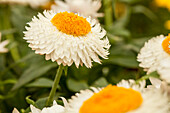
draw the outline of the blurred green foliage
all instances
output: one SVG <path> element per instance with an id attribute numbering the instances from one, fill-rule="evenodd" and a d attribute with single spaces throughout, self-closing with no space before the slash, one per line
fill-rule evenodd
<path id="1" fill-rule="evenodd" d="M 68 98 L 76 92 L 80 90 L 88 88 L 92 86 L 99 87 L 105 86 L 109 84 L 114 84 L 118 83 L 121 79 L 138 79 L 142 77 L 145 73 L 138 66 L 138 62 L 136 61 L 136 57 L 140 49 L 147 40 L 154 36 L 162 34 L 167 35 L 169 31 L 165 29 L 164 24 L 166 20 L 170 19 L 169 13 L 167 9 L 158 8 L 152 4 L 152 0 L 108 0 L 110 4 L 111 10 L 108 11 L 112 15 L 109 23 L 105 23 L 104 18 L 99 19 L 101 24 L 107 31 L 107 35 L 109 39 L 112 46 L 110 52 L 109 59 L 103 60 L 102 65 L 94 63 L 94 65 L 91 69 L 87 69 L 85 66 L 78 69 L 73 65 L 70 67 L 68 67 L 68 72 L 63 75 L 60 82 L 55 99 L 62 96 Z M 30 100 L 28 99 L 37 100 L 35 104 L 39 107 L 44 108 L 42 104 L 46 99 L 49 94 L 56 72 L 57 64 L 50 61 L 45 61 L 44 56 L 36 55 L 28 46 L 25 40 L 23 40 L 23 32 L 25 28 L 27 22 L 31 21 L 31 18 L 39 12 L 44 11 L 41 9 L 33 9 L 28 6 L 16 5 L 10 5 L 0 4 L 0 32 L 2 32 L 2 40 L 10 40 L 8 47 L 10 51 L 6 54 L 0 54 L 0 113 L 11 113 L 12 109 L 15 107 L 23 112 L 25 111 L 20 109 L 28 109 Z M 106 2 L 101 9 L 102 12 L 108 12 L 104 9 L 109 4 Z M 27 99 L 27 103 L 25 98 L 30 95 L 32 96 Z M 57 101 L 62 104 L 60 100 Z"/>

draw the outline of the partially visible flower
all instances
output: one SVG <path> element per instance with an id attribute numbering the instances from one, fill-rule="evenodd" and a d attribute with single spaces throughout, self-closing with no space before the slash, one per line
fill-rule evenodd
<path id="1" fill-rule="evenodd" d="M 157 71 L 158 67 L 160 67 L 160 61 L 167 59 L 165 58 L 170 58 L 170 35 L 165 37 L 166 36 L 161 35 L 156 37 L 155 37 L 151 39 L 147 42 L 145 44 L 143 48 L 141 49 L 139 54 L 138 55 L 137 59 L 140 63 L 139 66 L 143 68 L 145 68 L 143 69 L 149 73 L 154 72 L 152 71 Z"/>
<path id="2" fill-rule="evenodd" d="M 19 112 L 15 107 L 14 110 L 13 109 L 12 113 L 19 113 Z"/>
<path id="3" fill-rule="evenodd" d="M 129 81 L 123 81 L 116 86 L 114 86 L 110 85 L 106 87 L 101 89 L 99 88 L 92 88 L 92 90 L 83 90 L 78 93 L 69 100 L 68 105 L 65 110 L 66 110 L 65 113 L 169 113 L 169 101 L 167 95 L 163 93 L 160 89 L 148 89 L 144 88 L 144 83 L 140 83 L 139 85 L 135 84 L 135 81 L 131 80 Z"/>
<path id="4" fill-rule="evenodd" d="M 7 40 L 6 40 L 1 42 L 0 43 L 0 53 L 4 53 L 8 52 L 8 49 L 4 47 L 10 42 Z M 1 32 L 0 34 L 0 41 L 1 41 Z"/>
<path id="5" fill-rule="evenodd" d="M 40 7 L 43 9 L 46 10 L 51 10 L 51 6 L 56 4 L 55 3 L 55 2 L 50 0 L 50 1 Z"/>
<path id="6" fill-rule="evenodd" d="M 56 61 L 60 66 L 60 64 L 71 66 L 74 62 L 77 68 L 79 65 L 83 65 L 83 64 L 88 68 L 92 67 L 92 63 L 93 61 L 98 63 L 102 63 L 101 62 L 98 56 L 102 57 L 102 58 L 106 59 L 109 54 L 108 50 L 110 47 L 109 41 L 107 37 L 104 35 L 106 35 L 106 31 L 102 28 L 101 27 L 99 23 L 96 23 L 96 20 L 90 18 L 86 18 L 78 15 L 79 14 L 70 13 L 66 12 L 58 13 L 57 14 L 52 11 L 44 11 L 44 15 L 40 14 L 38 14 L 38 18 L 34 17 L 30 23 L 28 23 L 29 27 L 26 27 L 27 31 L 25 33 L 24 31 L 25 36 L 24 38 L 29 44 L 30 42 L 29 47 L 31 47 L 33 51 L 34 49 L 36 54 L 45 55 L 46 55 L 46 60 L 50 60 L 50 58 L 53 62 Z"/>
<path id="7" fill-rule="evenodd" d="M 55 100 L 53 103 L 53 106 L 51 107 L 44 108 L 41 110 L 36 108 L 32 105 L 30 105 L 31 111 L 31 113 L 64 113 L 65 109 L 63 106 L 57 104 Z"/>
<path id="8" fill-rule="evenodd" d="M 165 28 L 169 30 L 170 30 L 170 20 L 169 20 L 165 22 Z"/>
<path id="9" fill-rule="evenodd" d="M 170 1 L 168 0 L 155 0 L 156 5 L 160 7 L 167 8 L 170 12 Z"/>
<path id="10" fill-rule="evenodd" d="M 101 0 L 65 0 L 65 2 L 64 2 L 61 0 L 55 0 L 56 5 L 54 5 L 52 6 L 52 10 L 53 10 L 58 13 L 59 12 L 69 11 L 70 12 L 79 13 L 87 17 L 91 16 L 93 18 L 102 17 L 104 16 L 103 13 L 98 13 L 98 11 L 101 7 L 102 3 L 101 4 Z"/>
<path id="11" fill-rule="evenodd" d="M 7 3 L 16 4 L 20 4 L 27 5 L 27 4 L 34 8 L 36 8 L 40 6 L 46 5 L 50 0 L 0 0 L 0 3 Z"/>

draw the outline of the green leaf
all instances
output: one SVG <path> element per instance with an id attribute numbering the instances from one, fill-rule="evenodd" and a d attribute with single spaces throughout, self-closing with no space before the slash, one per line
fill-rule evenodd
<path id="1" fill-rule="evenodd" d="M 37 107 L 37 106 L 33 100 L 29 98 L 32 96 L 27 96 L 26 99 L 27 103 L 36 107 Z"/>
<path id="2" fill-rule="evenodd" d="M 105 64 L 107 61 L 107 63 L 111 63 L 125 67 L 132 68 L 138 68 L 138 62 L 136 61 L 136 57 L 132 56 L 109 56 L 111 57 L 107 60 L 105 60 Z"/>
<path id="3" fill-rule="evenodd" d="M 0 85 L 11 84 L 15 84 L 16 82 L 16 80 L 12 79 L 7 79 L 9 80 L 1 81 L 0 80 Z"/>
<path id="4" fill-rule="evenodd" d="M 36 102 L 37 108 L 42 109 L 45 107 L 46 102 L 48 98 L 49 97 L 45 97 L 45 98 L 38 99 Z"/>
<path id="5" fill-rule="evenodd" d="M 108 28 L 109 33 L 113 35 L 120 36 L 129 37 L 131 34 L 130 33 L 127 29 L 119 27 L 113 27 L 109 29 Z"/>
<path id="6" fill-rule="evenodd" d="M 92 84 L 92 86 L 97 87 L 105 87 L 109 84 L 106 79 L 107 78 L 102 77 L 98 79 Z"/>
<path id="7" fill-rule="evenodd" d="M 142 47 L 146 41 L 147 41 L 152 37 L 141 37 L 143 38 L 133 39 L 132 38 L 131 43 L 137 46 Z"/>
<path id="8" fill-rule="evenodd" d="M 53 81 L 49 79 L 45 78 L 42 78 L 38 79 L 31 83 L 25 86 L 28 87 L 44 87 L 51 88 L 53 84 Z"/>
<path id="9" fill-rule="evenodd" d="M 120 2 L 124 2 L 130 4 L 138 3 L 139 2 L 143 0 L 119 0 Z"/>
<path id="10" fill-rule="evenodd" d="M 27 55 L 22 58 L 16 62 L 12 64 L 9 65 L 11 66 L 9 66 L 2 71 L 0 73 L 1 76 L 8 72 L 9 70 L 10 72 L 10 69 L 15 67 L 17 64 L 25 62 L 29 59 L 30 59 L 35 56 L 35 53 L 31 53 Z"/>
<path id="11" fill-rule="evenodd" d="M 16 93 L 10 93 L 6 95 L 0 95 L 0 100 L 5 100 L 6 99 L 13 98 L 15 94 Z"/>
<path id="12" fill-rule="evenodd" d="M 68 66 L 64 66 L 64 71 L 66 77 L 68 73 Z"/>
<path id="13" fill-rule="evenodd" d="M 4 15 L 3 13 L 2 17 L 0 17 L 1 18 L 5 19 L 4 20 L 2 24 L 5 30 L 6 29 L 11 29 L 12 27 L 10 19 L 10 8 L 6 8 L 4 9 L 0 9 L 3 10 Z M 10 49 L 10 52 L 15 62 L 19 60 L 20 60 L 20 55 L 17 47 L 16 44 L 14 44 L 15 46 L 14 47 Z M 9 42 L 15 42 L 15 39 L 13 34 L 9 34 L 5 36 L 7 37 L 6 38 L 9 40 L 11 41 Z"/>
<path id="14" fill-rule="evenodd" d="M 69 89 L 70 90 L 74 92 L 77 92 L 81 90 L 86 89 L 88 88 L 88 84 L 84 81 L 77 81 L 73 79 L 68 79 L 67 81 L 67 85 Z"/>
<path id="15" fill-rule="evenodd" d="M 38 77 L 42 76 L 44 74 L 52 68 L 57 67 L 57 64 L 53 63 L 48 63 L 42 62 L 44 63 L 34 65 L 27 69 L 22 75 L 19 79 L 17 83 L 16 83 L 12 89 L 13 90 L 15 90 L 23 86 L 29 82 L 37 78 Z"/>
<path id="16" fill-rule="evenodd" d="M 132 7 L 132 11 L 135 13 L 142 13 L 153 21 L 156 21 L 157 20 L 157 16 L 148 8 L 144 6 L 140 5 L 135 5 L 137 6 Z"/>
<path id="17" fill-rule="evenodd" d="M 141 82 L 139 81 L 148 80 L 150 77 L 159 78 L 159 74 L 155 71 L 156 72 L 153 72 L 149 74 L 142 77 L 135 82 L 137 83 Z"/>

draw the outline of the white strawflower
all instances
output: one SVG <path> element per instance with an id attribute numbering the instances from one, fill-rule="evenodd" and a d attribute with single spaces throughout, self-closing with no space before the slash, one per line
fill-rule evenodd
<path id="1" fill-rule="evenodd" d="M 87 17 L 91 16 L 93 18 L 102 17 L 103 15 L 103 13 L 98 13 L 98 11 L 101 7 L 102 3 L 101 4 L 101 0 L 65 0 L 65 2 L 61 0 L 55 0 L 56 5 L 54 5 L 50 8 L 53 10 L 57 12 L 57 13 L 59 12 L 68 11 L 76 13 L 79 13 Z"/>
<path id="2" fill-rule="evenodd" d="M 116 86 L 114 86 L 110 85 L 105 88 L 99 89 L 101 88 L 92 88 L 92 90 L 83 90 L 78 93 L 74 96 L 68 101 L 68 105 L 65 109 L 65 113 L 169 113 L 169 101 L 167 95 L 163 93 L 161 89 L 148 89 L 144 88 L 144 82 L 143 82 L 138 85 L 134 83 L 136 82 L 132 80 L 128 81 L 124 81 L 124 80 Z"/>
<path id="3" fill-rule="evenodd" d="M 57 104 L 55 100 L 53 103 L 53 106 L 51 107 L 44 108 L 41 110 L 36 108 L 32 105 L 30 105 L 31 111 L 31 113 L 64 113 L 65 109 L 63 106 Z"/>
<path id="4" fill-rule="evenodd" d="M 44 6 L 45 5 L 49 2 L 51 1 L 49 0 L 0 0 L 0 3 L 9 3 L 14 4 L 12 3 L 17 4 L 30 5 L 31 7 L 36 8 L 40 6 Z"/>
<path id="5" fill-rule="evenodd" d="M 10 42 L 7 40 L 6 40 L 1 42 L 0 43 L 0 53 L 4 53 L 8 52 L 8 49 L 4 47 Z M 1 41 L 1 32 L 0 34 L 0 41 Z"/>
<path id="6" fill-rule="evenodd" d="M 154 72 L 152 71 L 157 71 L 158 67 L 160 67 L 160 61 L 164 60 L 165 59 L 170 57 L 170 45 L 169 47 L 170 41 L 170 35 L 166 37 L 162 35 L 155 37 L 151 39 L 147 42 L 145 43 L 144 47 L 143 47 L 138 55 L 137 59 L 140 63 L 139 66 L 143 68 L 145 68 L 143 69 L 149 73 Z"/>
<path id="7" fill-rule="evenodd" d="M 29 27 L 26 27 L 27 31 L 25 33 L 24 31 L 25 36 L 24 38 L 29 44 L 30 42 L 29 47 L 36 51 L 34 52 L 37 54 L 45 55 L 47 60 L 51 59 L 54 63 L 55 60 L 59 65 L 61 64 L 71 66 L 74 62 L 77 67 L 84 64 L 88 68 L 92 67 L 92 63 L 93 61 L 98 63 L 102 63 L 101 62 L 98 56 L 102 57 L 102 58 L 106 59 L 109 54 L 108 50 L 110 46 L 107 36 L 105 38 L 106 32 L 103 28 L 102 29 L 99 23 L 96 24 L 96 20 L 90 18 L 86 18 L 78 15 L 79 14 L 70 13 L 66 12 L 58 13 L 57 14 L 52 11 L 44 11 L 43 14 L 38 13 L 38 18 L 34 17 L 30 23 L 28 23 Z"/>

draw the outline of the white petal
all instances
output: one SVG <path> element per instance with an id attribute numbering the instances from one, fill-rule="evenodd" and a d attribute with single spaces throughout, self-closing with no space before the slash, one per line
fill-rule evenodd
<path id="1" fill-rule="evenodd" d="M 162 83 L 162 81 L 156 78 L 151 77 L 149 78 L 153 86 L 157 87 L 155 88 L 160 88 Z"/>
<path id="2" fill-rule="evenodd" d="M 30 105 L 31 112 L 34 113 L 41 113 L 41 110 L 36 108 L 32 105 Z"/>
<path id="3" fill-rule="evenodd" d="M 13 109 L 12 113 L 19 113 L 19 112 L 15 107 L 14 110 Z"/>
<path id="4" fill-rule="evenodd" d="M 83 14 L 84 16 L 88 17 L 90 16 L 94 18 L 99 17 L 105 16 L 101 13 L 98 13 L 98 11 L 101 7 L 101 0 L 74 0 L 68 1 L 70 0 L 65 0 L 65 2 L 64 2 L 60 0 L 56 0 L 55 3 L 57 4 L 52 6 L 52 10 L 56 11 L 57 13 L 60 12 L 67 11 L 77 13 Z"/>

